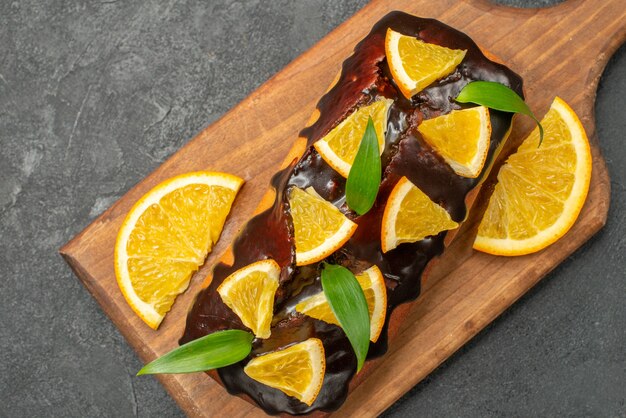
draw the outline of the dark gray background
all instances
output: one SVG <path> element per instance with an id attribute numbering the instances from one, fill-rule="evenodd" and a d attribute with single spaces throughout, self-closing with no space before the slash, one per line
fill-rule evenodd
<path id="1" fill-rule="evenodd" d="M 0 1 L 0 416 L 181 416 L 181 411 L 153 377 L 133 377 L 141 364 L 132 350 L 58 255 L 57 249 L 197 133 L 365 4 L 365 0 L 336 2 L 318 0 L 137 2 L 123 1 Z M 622 47 L 611 60 L 600 83 L 596 108 L 598 135 L 612 178 L 612 203 L 606 227 L 491 325 L 388 410 L 385 416 L 626 416 L 626 277 L 626 151 L 625 140 L 626 47 Z M 506 4 L 527 6 L 555 4 L 556 0 L 508 0 Z"/>

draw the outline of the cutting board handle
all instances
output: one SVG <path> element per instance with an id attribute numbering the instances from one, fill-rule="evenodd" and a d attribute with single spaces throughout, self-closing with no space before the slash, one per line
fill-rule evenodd
<path id="1" fill-rule="evenodd" d="M 595 92 L 598 81 L 610 57 L 626 39 L 626 0 L 568 0 L 551 7 L 527 9 L 514 8 L 495 4 L 487 0 L 463 0 L 468 4 L 483 11 L 498 22 L 498 26 L 503 25 L 507 27 L 505 39 L 495 42 L 496 51 L 501 53 L 501 48 L 509 53 L 504 58 L 518 68 L 529 69 L 528 73 L 543 74 L 547 77 L 560 74 L 563 78 L 580 83 L 589 92 Z M 523 52 L 525 48 L 533 48 L 540 37 L 542 45 L 549 45 L 547 49 L 529 54 Z M 542 66 L 544 71 L 534 71 L 536 66 Z M 544 42 L 547 37 L 551 42 Z"/>

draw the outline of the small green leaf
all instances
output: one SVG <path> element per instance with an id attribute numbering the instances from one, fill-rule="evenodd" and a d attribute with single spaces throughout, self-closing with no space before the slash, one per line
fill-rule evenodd
<path id="1" fill-rule="evenodd" d="M 246 358 L 250 352 L 252 347 L 251 343 L 254 337 L 251 333 L 234 329 L 232 330 L 218 331 L 185 344 L 156 359 L 142 368 L 137 374 L 188 373 L 209 370 L 233 364 Z"/>
<path id="2" fill-rule="evenodd" d="M 372 119 L 369 117 L 366 129 L 353 163 L 346 184 L 346 202 L 350 208 L 360 215 L 367 213 L 372 207 L 375 201 L 380 186 L 381 176 L 381 167 L 380 150 L 376 132 Z"/>
<path id="3" fill-rule="evenodd" d="M 540 122 L 521 97 L 515 92 L 502 84 L 496 82 L 482 81 L 476 81 L 468 84 L 463 88 L 456 99 L 457 102 L 464 103 L 474 103 L 488 107 L 497 110 L 513 113 L 520 113 L 530 117 L 537 123 L 540 135 L 540 145 L 544 135 L 543 128 Z"/>
<path id="4" fill-rule="evenodd" d="M 369 348 L 370 338 L 370 321 L 367 303 L 362 289 L 352 272 L 342 266 L 324 263 L 321 278 L 322 288 L 332 310 L 349 340 L 355 352 L 357 359 L 357 372 L 362 368 Z"/>

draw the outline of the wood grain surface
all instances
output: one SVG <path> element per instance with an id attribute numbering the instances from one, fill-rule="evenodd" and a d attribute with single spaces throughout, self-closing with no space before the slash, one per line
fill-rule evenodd
<path id="1" fill-rule="evenodd" d="M 287 66 L 219 120 L 204 130 L 63 247 L 61 253 L 84 284 L 142 359 L 147 362 L 174 348 L 183 330 L 185 318 L 191 302 L 214 263 L 231 243 L 238 230 L 249 217 L 266 191 L 270 178 L 291 147 L 324 91 L 356 43 L 368 33 L 373 24 L 389 11 L 400 10 L 420 16 L 436 18 L 466 33 L 483 48 L 493 53 L 524 78 L 527 100 L 538 116 L 544 114 L 555 95 L 562 97 L 578 113 L 591 141 L 593 157 L 593 172 L 589 196 L 578 221 L 565 237 L 552 246 L 537 254 L 513 258 L 497 257 L 470 251 L 468 246 L 475 230 L 476 219 L 470 218 L 457 240 L 446 252 L 440 266 L 423 285 L 423 293 L 411 309 L 385 356 L 376 362 L 368 377 L 352 393 L 336 416 L 373 416 L 379 414 L 427 375 L 500 314 L 604 225 L 609 205 L 610 185 L 607 171 L 598 146 L 594 117 L 594 103 L 598 80 L 610 56 L 626 38 L 626 0 L 571 0 L 548 9 L 514 9 L 493 5 L 483 0 L 401 0 L 393 1 L 375 0 Z M 116 234 L 127 212 L 136 200 L 159 182 L 174 175 L 193 170 L 215 170 L 233 173 L 246 180 L 219 242 L 203 267 L 194 277 L 188 291 L 179 297 L 158 331 L 151 330 L 131 310 L 118 289 L 113 270 L 113 251 Z M 204 373 L 158 376 L 161 382 L 189 416 L 263 416 L 263 411 L 239 398 L 230 395 Z M 515 148 L 533 126 L 528 120 L 518 119 L 504 155 Z"/>

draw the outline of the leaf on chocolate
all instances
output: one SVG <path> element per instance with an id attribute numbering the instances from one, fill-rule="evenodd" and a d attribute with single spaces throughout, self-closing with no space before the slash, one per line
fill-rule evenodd
<path id="1" fill-rule="evenodd" d="M 324 263 L 321 275 L 322 288 L 330 306 L 352 346 L 357 358 L 357 372 L 362 368 L 369 348 L 370 340 L 370 321 L 367 303 L 362 289 L 354 275 L 351 271 L 342 266 Z"/>
<path id="2" fill-rule="evenodd" d="M 474 81 L 466 85 L 461 91 L 455 100 L 461 103 L 473 103 L 489 107 L 496 110 L 513 113 L 520 113 L 530 117 L 537 123 L 540 135 L 540 146 L 543 139 L 544 133 L 542 125 L 528 106 L 520 96 L 514 91 L 501 83 L 485 81 Z"/>
<path id="3" fill-rule="evenodd" d="M 380 186 L 381 178 L 381 165 L 380 150 L 376 132 L 371 117 L 368 118 L 367 126 L 348 176 L 346 184 L 346 202 L 350 208 L 360 215 L 367 213 L 372 207 L 375 201 Z"/>
<path id="4" fill-rule="evenodd" d="M 254 336 L 250 333 L 245 331 L 232 329 L 213 333 L 185 344 L 158 358 L 142 368 L 136 375 L 172 373 L 187 373 L 205 371 L 234 364 L 246 358 L 251 351 Z"/>

